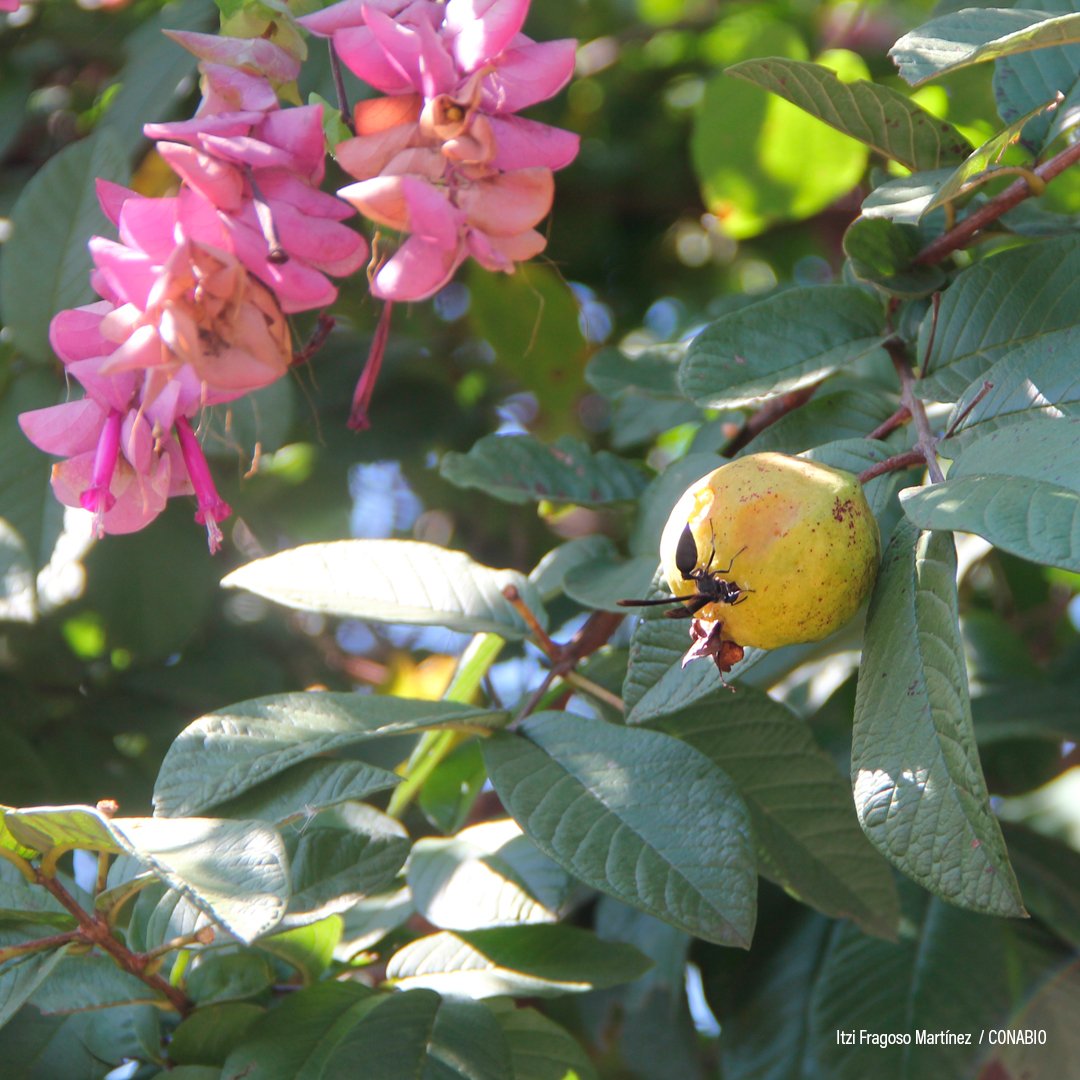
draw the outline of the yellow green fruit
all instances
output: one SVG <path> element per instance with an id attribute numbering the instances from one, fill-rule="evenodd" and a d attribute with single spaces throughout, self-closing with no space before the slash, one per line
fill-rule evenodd
<path id="1" fill-rule="evenodd" d="M 691 486 L 675 506 L 662 537 L 660 555 L 668 584 L 675 596 L 691 596 L 698 587 L 676 568 L 676 547 L 688 524 L 697 544 L 698 566 L 738 586 L 746 596 L 734 604 L 714 603 L 699 610 L 696 618 L 723 623 L 722 637 L 743 646 L 767 649 L 820 640 L 849 622 L 873 586 L 880 559 L 880 539 L 877 523 L 854 474 L 779 453 L 762 453 L 742 458 L 720 467 Z"/>

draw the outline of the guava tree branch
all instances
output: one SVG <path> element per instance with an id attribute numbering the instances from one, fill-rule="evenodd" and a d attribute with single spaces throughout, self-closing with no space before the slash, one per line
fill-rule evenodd
<path id="1" fill-rule="evenodd" d="M 1028 198 L 1041 192 L 1033 190 L 1027 179 L 1021 178 L 925 247 L 912 260 L 913 265 L 934 265 L 953 252 L 965 246 L 976 233 Z M 1032 171 L 1035 177 L 1044 183 L 1054 178 L 1080 159 L 1080 141 L 1071 145 Z"/>
<path id="2" fill-rule="evenodd" d="M 760 433 L 787 414 L 802 406 L 811 398 L 821 384 L 821 379 L 809 386 L 783 394 L 767 402 L 756 412 L 748 418 L 741 429 L 720 452 L 722 457 L 731 458 Z"/>

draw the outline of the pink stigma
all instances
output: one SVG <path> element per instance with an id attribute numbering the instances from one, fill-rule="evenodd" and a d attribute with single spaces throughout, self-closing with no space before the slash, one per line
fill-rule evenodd
<path id="1" fill-rule="evenodd" d="M 194 519 L 207 527 L 209 551 L 213 554 L 220 550 L 223 535 L 218 523 L 226 519 L 231 513 L 231 507 L 221 499 L 216 490 L 204 455 L 187 419 L 179 415 L 174 423 L 184 461 L 198 501 L 198 509 Z"/>
<path id="2" fill-rule="evenodd" d="M 109 488 L 119 455 L 122 415 L 120 411 L 112 409 L 106 419 L 99 437 L 92 468 L 91 486 L 80 494 L 80 505 L 95 515 L 95 531 L 100 539 L 104 533 L 103 516 L 112 508 L 116 501 Z"/>

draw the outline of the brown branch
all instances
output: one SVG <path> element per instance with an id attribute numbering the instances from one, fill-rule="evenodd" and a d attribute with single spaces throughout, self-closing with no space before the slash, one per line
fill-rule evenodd
<path id="1" fill-rule="evenodd" d="M 932 433 L 923 402 L 914 394 L 915 377 L 907 356 L 905 343 L 898 338 L 893 338 L 883 344 L 891 358 L 901 383 L 902 390 L 901 401 L 910 410 L 919 440 L 913 448 L 923 454 L 930 474 L 931 481 L 935 483 L 943 482 L 944 478 L 937 461 L 936 448 L 937 440 Z"/>
<path id="2" fill-rule="evenodd" d="M 1033 190 L 1026 179 L 1020 178 L 1007 188 L 928 245 L 913 258 L 912 265 L 933 265 L 967 244 L 979 231 L 1028 198 L 1039 193 Z M 1045 183 L 1057 176 L 1070 166 L 1080 160 L 1080 141 L 1066 148 L 1049 160 L 1033 170 L 1036 177 Z"/>
<path id="3" fill-rule="evenodd" d="M 793 411 L 807 402 L 821 384 L 820 380 L 813 384 L 796 391 L 783 394 L 765 403 L 758 411 L 748 418 L 741 429 L 720 452 L 723 457 L 731 458 L 761 432 L 788 413 Z"/>
<path id="4" fill-rule="evenodd" d="M 882 439 L 911 419 L 911 414 L 907 406 L 902 406 L 895 413 L 866 436 L 865 440 L 873 440 Z"/>
<path id="5" fill-rule="evenodd" d="M 39 871 L 36 883 L 47 889 L 76 920 L 80 926 L 75 940 L 81 939 L 84 943 L 96 946 L 109 955 L 121 969 L 133 975 L 164 996 L 181 1016 L 185 1017 L 194 1009 L 194 1004 L 181 989 L 174 987 L 159 975 L 150 973 L 147 969 L 150 962 L 145 955 L 133 953 L 116 938 L 105 921 L 86 912 L 55 877 L 42 875 Z"/>
<path id="6" fill-rule="evenodd" d="M 983 385 L 973 398 L 950 424 L 942 439 L 948 439 L 953 435 L 959 426 L 993 387 L 992 383 L 988 381 L 984 381 Z"/>
<path id="7" fill-rule="evenodd" d="M 316 327 L 308 341 L 299 351 L 294 351 L 291 362 L 294 367 L 308 361 L 315 355 L 325 342 L 329 335 L 336 325 L 336 320 L 324 312 L 319 315 Z"/>
<path id="8" fill-rule="evenodd" d="M 15 945 L 0 949 L 0 964 L 16 957 L 60 947 L 81 939 L 81 932 L 77 930 L 61 934 L 33 940 L 19 945 Z"/>
<path id="9" fill-rule="evenodd" d="M 889 458 L 870 466 L 858 474 L 857 478 L 860 484 L 865 484 L 876 477 L 892 471 L 909 468 L 919 464 L 925 464 L 925 458 L 922 452 L 918 450 L 911 450 Z"/>

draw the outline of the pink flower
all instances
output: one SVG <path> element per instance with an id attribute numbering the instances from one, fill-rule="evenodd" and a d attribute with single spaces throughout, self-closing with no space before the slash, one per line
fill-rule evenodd
<path id="1" fill-rule="evenodd" d="M 0 12 L 13 12 L 19 9 L 20 4 L 20 0 L 0 0 Z"/>
<path id="2" fill-rule="evenodd" d="M 270 82 L 281 85 L 291 82 L 299 76 L 301 62 L 284 49 L 262 38 L 243 38 L 165 29 L 164 33 L 202 60 L 221 65 L 244 69 L 266 77 Z"/>

